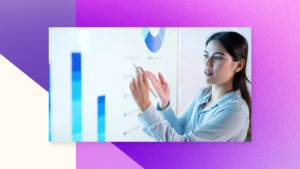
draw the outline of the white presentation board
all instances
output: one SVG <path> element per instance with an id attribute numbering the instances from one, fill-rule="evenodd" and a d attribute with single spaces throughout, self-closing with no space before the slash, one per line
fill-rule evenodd
<path id="1" fill-rule="evenodd" d="M 121 142 L 151 141 L 153 140 L 141 130 L 137 116 L 140 112 L 131 94 L 129 86 L 130 81 L 135 77 L 135 69 L 133 62 L 138 66 L 150 71 L 157 75 L 159 71 L 163 74 L 169 84 L 171 92 L 171 101 L 175 112 L 176 110 L 177 100 L 178 68 L 178 28 L 70 28 L 49 28 L 49 121 L 50 125 L 49 132 L 49 138 L 51 142 Z M 152 103 L 157 104 L 157 101 L 150 92 L 150 98 Z"/>

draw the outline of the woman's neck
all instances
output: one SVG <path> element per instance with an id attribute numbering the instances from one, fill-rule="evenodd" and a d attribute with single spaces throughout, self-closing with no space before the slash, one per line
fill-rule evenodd
<path id="1" fill-rule="evenodd" d="M 212 102 L 216 101 L 218 99 L 224 95 L 232 91 L 233 91 L 233 87 L 232 83 L 226 83 L 228 84 L 216 85 L 212 85 L 212 94 L 210 100 Z"/>

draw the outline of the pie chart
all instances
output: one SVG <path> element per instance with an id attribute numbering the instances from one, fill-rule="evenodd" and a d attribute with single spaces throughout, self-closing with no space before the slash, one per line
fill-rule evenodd
<path id="1" fill-rule="evenodd" d="M 165 34 L 165 28 L 159 28 L 159 32 L 158 35 L 154 36 L 151 33 L 149 28 L 142 28 L 143 35 L 145 43 L 147 47 L 151 52 L 155 53 L 160 50 L 161 46 L 162 46 Z"/>

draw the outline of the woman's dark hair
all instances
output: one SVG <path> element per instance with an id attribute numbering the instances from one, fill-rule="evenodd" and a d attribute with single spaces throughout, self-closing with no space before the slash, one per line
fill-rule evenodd
<path id="1" fill-rule="evenodd" d="M 210 36 L 206 42 L 206 47 L 210 41 L 215 40 L 221 43 L 222 45 L 232 57 L 234 61 L 239 61 L 243 58 L 245 60 L 245 64 L 241 71 L 235 74 L 233 81 L 233 88 L 235 91 L 240 89 L 242 97 L 246 102 L 249 108 L 249 118 L 250 122 L 249 123 L 249 127 L 247 135 L 247 139 L 251 139 L 251 99 L 248 88 L 247 87 L 247 81 L 251 84 L 249 80 L 246 75 L 246 67 L 248 55 L 248 44 L 246 40 L 243 36 L 238 33 L 229 31 L 230 32 L 219 32 L 214 34 Z"/>

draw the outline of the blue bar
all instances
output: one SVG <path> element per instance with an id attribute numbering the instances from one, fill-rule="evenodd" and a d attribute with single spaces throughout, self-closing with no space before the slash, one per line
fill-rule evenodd
<path id="1" fill-rule="evenodd" d="M 48 138 L 49 142 L 52 142 L 51 127 L 51 102 L 50 98 L 51 100 L 50 93 L 51 92 L 50 88 L 51 90 L 50 85 L 50 78 L 51 80 L 50 74 L 51 76 L 50 71 L 50 65 L 49 63 L 48 72 L 49 70 L 48 75 L 48 91 L 49 103 L 48 107 L 49 105 L 48 116 L 48 124 L 49 122 L 48 131 Z"/>
<path id="2" fill-rule="evenodd" d="M 75 142 L 81 142 L 82 140 L 82 93 L 81 71 L 81 54 L 79 53 L 72 53 L 72 141 Z"/>
<path id="3" fill-rule="evenodd" d="M 81 80 L 72 80 L 72 101 L 77 101 L 81 100 L 82 96 L 81 98 Z M 76 74 L 79 72 L 72 72 L 72 74 Z"/>
<path id="4" fill-rule="evenodd" d="M 72 71 L 77 71 L 81 72 L 81 53 L 72 53 Z"/>
<path id="5" fill-rule="evenodd" d="M 81 122 L 82 118 L 81 120 L 81 100 L 77 100 L 79 101 L 72 101 L 72 140 L 75 142 L 80 142 L 81 140 L 82 123 Z M 75 135 L 77 135 L 76 138 L 75 140 Z"/>
<path id="6" fill-rule="evenodd" d="M 97 126 L 98 132 L 98 142 L 105 142 L 105 96 L 103 95 L 104 96 L 99 96 L 98 99 L 98 128 Z"/>

